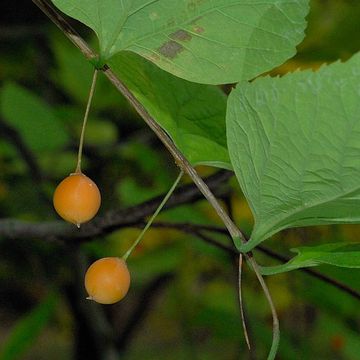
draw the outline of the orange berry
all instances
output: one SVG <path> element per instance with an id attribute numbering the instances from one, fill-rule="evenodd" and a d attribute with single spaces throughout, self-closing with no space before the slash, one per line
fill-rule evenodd
<path id="1" fill-rule="evenodd" d="M 54 207 L 57 213 L 64 219 L 79 226 L 83 223 L 92 219 L 97 213 L 101 203 L 101 196 L 98 187 L 92 180 L 82 173 L 74 173 L 64 179 L 56 188 L 53 198 Z"/>
<path id="2" fill-rule="evenodd" d="M 85 287 L 90 299 L 101 304 L 112 304 L 117 302 L 124 298 L 128 291 L 130 286 L 130 275 L 126 263 L 123 259 L 115 257 L 106 257 L 108 258 L 103 258 L 96 261 L 89 267 L 85 275 Z"/>

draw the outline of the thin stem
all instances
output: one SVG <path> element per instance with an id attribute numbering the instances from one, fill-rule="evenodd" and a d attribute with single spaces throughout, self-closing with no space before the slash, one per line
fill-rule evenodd
<path id="1" fill-rule="evenodd" d="M 243 259 L 244 257 L 242 253 L 239 253 L 238 258 L 238 294 L 240 313 L 244 336 L 246 343 L 251 354 L 251 348 L 245 315 L 242 286 L 242 279 Z M 233 214 L 233 210 L 232 205 L 231 196 L 228 194 L 223 200 L 230 218 L 233 220 L 234 219 Z"/>
<path id="2" fill-rule="evenodd" d="M 178 176 L 166 195 L 165 196 L 158 207 L 149 220 L 137 238 L 132 245 L 128 250 L 122 257 L 125 262 L 129 256 L 142 239 L 144 235 L 164 206 L 174 191 L 176 187 L 181 179 L 184 173 L 182 170 L 181 170 Z"/>
<path id="3" fill-rule="evenodd" d="M 95 69 L 93 75 L 92 82 L 89 94 L 88 100 L 84 117 L 82 127 L 79 145 L 78 154 L 77 164 L 76 168 L 75 173 L 81 173 L 81 164 L 83 147 L 85 131 L 89 113 L 94 93 L 97 79 L 97 76 L 98 70 Z"/>
<path id="4" fill-rule="evenodd" d="M 216 247 L 225 251 L 231 255 L 236 256 L 240 253 L 236 249 L 217 241 L 203 234 L 203 232 L 218 233 L 216 234 L 229 235 L 226 229 L 216 226 L 203 225 L 184 223 L 157 222 L 152 225 L 153 227 L 174 229 L 195 235 L 206 242 Z M 299 268 L 298 271 L 303 272 L 324 282 L 351 296 L 356 300 L 360 300 L 360 292 L 359 292 L 345 284 L 318 271 L 310 268 Z M 284 262 L 288 262 L 292 258 L 287 257 L 259 244 L 255 249 L 274 259 Z"/>
<path id="5" fill-rule="evenodd" d="M 274 360 L 278 349 L 280 338 L 280 332 L 278 315 L 270 293 L 268 288 L 263 277 L 260 272 L 258 265 L 254 258 L 245 254 L 247 260 L 250 264 L 254 271 L 262 288 L 271 310 L 273 321 L 273 336 L 272 345 L 270 351 L 268 355 L 267 360 Z"/>
<path id="6" fill-rule="evenodd" d="M 239 304 L 241 317 L 243 330 L 245 339 L 249 350 L 251 350 L 251 348 L 246 322 L 245 315 L 243 303 L 242 290 L 242 276 L 243 258 L 243 254 L 239 254 L 238 275 L 238 284 Z"/>

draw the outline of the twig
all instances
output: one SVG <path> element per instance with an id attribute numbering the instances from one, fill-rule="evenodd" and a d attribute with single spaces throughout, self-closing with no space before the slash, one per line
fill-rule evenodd
<path id="1" fill-rule="evenodd" d="M 252 348 L 250 342 L 249 334 L 246 321 L 245 315 L 243 298 L 242 293 L 242 273 L 243 261 L 243 257 L 239 253 L 238 260 L 238 289 L 239 303 L 240 313 L 242 321 L 243 330 L 245 338 L 246 343 L 250 352 L 252 352 Z"/>
<path id="2" fill-rule="evenodd" d="M 245 316 L 244 304 L 242 290 L 242 284 L 243 262 L 243 255 L 240 253 L 238 256 L 238 293 L 239 307 L 242 324 L 243 330 L 244 335 L 246 343 L 250 352 L 251 358 L 254 354 L 253 350 L 251 346 L 248 328 Z M 231 197 L 229 194 L 222 199 L 224 203 L 230 218 L 233 220 L 234 218 L 233 214 L 233 210 Z"/>
<path id="3" fill-rule="evenodd" d="M 77 244 L 83 241 L 89 241 L 95 237 L 104 235 L 117 229 L 133 225 L 140 222 L 153 213 L 161 202 L 165 193 L 150 200 L 135 206 L 115 211 L 110 211 L 103 215 L 98 217 L 90 223 L 84 224 L 79 231 L 75 226 L 59 221 L 34 223 L 15 219 L 0 219 L 0 237 L 11 239 L 27 239 L 31 238 L 53 240 L 60 240 L 72 244 L 75 240 Z M 165 206 L 168 209 L 183 204 L 192 203 L 204 198 L 194 184 L 188 184 L 180 187 L 175 191 Z M 219 171 L 219 172 L 207 178 L 206 181 L 210 188 L 220 195 L 222 185 L 232 176 L 232 173 L 227 171 Z"/>
<path id="4" fill-rule="evenodd" d="M 267 360 L 274 360 L 276 356 L 280 340 L 280 332 L 279 321 L 274 303 L 273 302 L 268 288 L 263 278 L 260 274 L 260 270 L 256 261 L 252 257 L 250 263 L 255 273 L 269 303 L 272 315 L 273 325 L 273 339 L 270 351 Z"/>
<path id="5" fill-rule="evenodd" d="M 335 279 L 316 270 L 308 268 L 300 268 L 299 270 L 309 275 L 319 279 L 345 292 L 360 301 L 360 292 L 359 292 L 343 283 Z M 267 255 L 275 259 L 279 260 L 283 262 L 287 262 L 291 259 L 283 255 L 279 254 L 268 248 L 263 246 L 258 246 L 257 249 Z"/>
<path id="6" fill-rule="evenodd" d="M 157 222 L 152 225 L 153 227 L 175 229 L 198 237 L 204 241 L 226 252 L 235 257 L 238 255 L 238 251 L 234 247 L 226 245 L 204 234 L 204 231 L 216 233 L 228 236 L 227 230 L 217 226 L 199 225 L 184 223 L 177 223 Z M 311 276 L 319 279 L 331 285 L 348 294 L 354 298 L 360 301 L 360 292 L 337 280 L 316 270 L 309 268 L 300 268 L 299 271 L 306 273 Z M 290 258 L 280 254 L 262 245 L 258 245 L 255 249 L 274 259 L 284 262 L 288 262 Z M 142 224 L 138 224 L 137 226 L 142 226 Z"/>

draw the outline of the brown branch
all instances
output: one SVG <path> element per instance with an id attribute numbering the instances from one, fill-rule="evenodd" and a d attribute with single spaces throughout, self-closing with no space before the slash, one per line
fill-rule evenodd
<path id="1" fill-rule="evenodd" d="M 228 233 L 226 229 L 217 226 L 197 225 L 186 223 L 177 223 L 157 222 L 152 225 L 153 227 L 173 229 L 194 235 L 211 245 L 216 247 L 226 252 L 233 257 L 237 257 L 239 253 L 233 246 L 226 245 L 204 234 L 204 231 L 209 232 L 216 233 L 228 236 Z M 337 280 L 316 270 L 309 268 L 300 268 L 298 270 L 323 281 L 354 297 L 355 299 L 360 300 L 360 292 Z M 274 259 L 284 262 L 288 262 L 291 258 L 278 253 L 262 245 L 258 245 L 255 249 Z M 140 228 L 143 224 L 137 224 Z"/>
<path id="2" fill-rule="evenodd" d="M 154 212 L 162 200 L 165 195 L 161 195 L 143 203 L 129 208 L 110 211 L 103 215 L 98 217 L 90 223 L 82 225 L 80 230 L 74 226 L 61 221 L 35 223 L 12 219 L 0 219 L 0 237 L 11 239 L 27 239 L 31 238 L 55 240 L 62 240 L 66 242 L 73 243 L 75 239 L 78 242 L 87 241 L 99 236 L 109 233 L 117 229 L 133 225 L 142 221 Z M 172 208 L 183 204 L 192 203 L 203 198 L 197 188 L 193 183 L 179 187 L 173 194 L 164 208 Z M 210 188 L 218 194 L 223 193 L 221 187 L 233 174 L 228 171 L 219 171 L 219 172 L 207 178 L 206 182 Z"/>
<path id="3" fill-rule="evenodd" d="M 332 285 L 341 290 L 347 293 L 358 300 L 360 300 L 360 292 L 359 292 L 343 283 L 316 270 L 309 268 L 300 268 L 299 270 L 308 274 L 309 275 L 319 279 L 327 283 Z M 283 262 L 287 262 L 291 259 L 283 255 L 279 254 L 268 248 L 263 246 L 258 246 L 257 249 L 263 253 L 275 259 L 279 260 Z"/>

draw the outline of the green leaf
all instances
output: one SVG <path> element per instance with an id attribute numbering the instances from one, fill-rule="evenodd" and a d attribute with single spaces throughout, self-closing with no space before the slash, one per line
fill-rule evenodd
<path id="1" fill-rule="evenodd" d="M 193 165 L 203 164 L 226 168 L 231 168 L 226 143 L 225 119 L 226 113 L 226 97 L 222 91 L 215 86 L 195 84 L 182 80 L 163 71 L 144 59 L 132 53 L 125 53 L 115 56 L 109 63 L 113 71 L 120 77 L 146 109 L 167 132 L 178 147 Z"/>
<path id="2" fill-rule="evenodd" d="M 290 250 L 296 253 L 298 255 L 286 263 L 278 266 L 261 267 L 261 273 L 264 275 L 270 275 L 277 274 L 301 268 L 308 267 L 317 266 L 322 264 L 326 264 L 340 267 L 353 268 L 360 268 L 360 244 L 340 243 L 335 243 L 331 244 L 328 244 L 311 247 L 301 247 Z"/>
<path id="3" fill-rule="evenodd" d="M 308 0 L 266 0 L 258 1 L 238 0 L 172 0 L 169 4 L 169 0 L 105 0 L 101 1 L 83 0 L 52 0 L 55 5 L 66 14 L 82 22 L 94 30 L 98 37 L 100 45 L 100 55 L 103 60 L 108 60 L 117 53 L 123 50 L 135 52 L 148 59 L 165 70 L 190 81 L 214 84 L 229 83 L 252 78 L 279 65 L 295 54 L 295 46 L 304 38 L 305 20 L 308 10 Z"/>
<path id="4" fill-rule="evenodd" d="M 5 84 L 0 93 L 0 111 L 1 115 L 8 124 L 15 128 L 29 147 L 34 151 L 55 150 L 60 148 L 67 144 L 68 140 L 68 136 L 62 124 L 48 105 L 39 98 L 26 89 L 18 85 L 11 83 Z"/>
<path id="5" fill-rule="evenodd" d="M 11 360 L 20 359 L 33 343 L 40 334 L 50 319 L 56 307 L 58 295 L 54 292 L 51 292 L 43 302 L 42 302 L 27 315 L 20 319 L 12 330 L 7 340 L 6 340 L 0 353 L 0 360 Z"/>
<path id="6" fill-rule="evenodd" d="M 338 223 L 360 223 L 360 185 L 359 181 L 360 163 L 360 52 L 346 63 L 336 63 L 322 68 L 314 73 L 310 71 L 298 72 L 279 78 L 265 77 L 250 83 L 239 84 L 228 100 L 227 128 L 228 144 L 231 160 L 238 180 L 253 212 L 255 224 L 250 241 L 242 247 L 242 251 L 247 251 L 277 232 L 285 228 Z"/>

